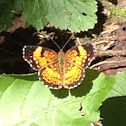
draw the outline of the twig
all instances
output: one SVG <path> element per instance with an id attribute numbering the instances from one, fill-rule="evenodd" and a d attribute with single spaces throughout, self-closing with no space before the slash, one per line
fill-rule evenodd
<path id="1" fill-rule="evenodd" d="M 92 68 L 91 69 L 95 67 L 99 66 L 103 64 L 107 64 L 105 63 L 109 64 L 116 63 L 123 63 L 124 62 L 125 64 L 126 60 L 122 60 L 124 61 L 102 61 L 91 66 L 88 68 Z"/>
<path id="2" fill-rule="evenodd" d="M 110 41 L 106 40 L 100 40 L 102 41 L 97 41 L 92 44 L 98 45 L 104 43 L 108 43 Z"/>
<path id="3" fill-rule="evenodd" d="M 126 56 L 126 50 L 119 50 L 115 51 L 111 50 L 102 50 L 104 51 L 99 51 L 96 55 L 96 57 L 107 56 Z"/>
<path id="4" fill-rule="evenodd" d="M 115 41 L 110 41 L 107 46 L 106 46 L 101 50 L 106 50 L 111 47 L 112 44 L 113 46 L 114 42 Z"/>

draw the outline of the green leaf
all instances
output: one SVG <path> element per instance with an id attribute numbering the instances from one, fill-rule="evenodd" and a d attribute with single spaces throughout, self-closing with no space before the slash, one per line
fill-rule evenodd
<path id="1" fill-rule="evenodd" d="M 97 122 L 99 119 L 99 108 L 103 100 L 111 89 L 112 89 L 114 82 L 114 78 L 112 77 L 107 77 L 104 75 L 92 70 L 87 70 L 86 72 L 86 76 L 84 82 L 78 87 L 72 90 L 63 89 L 59 90 L 51 90 L 45 86 L 42 82 L 38 81 L 37 76 L 37 74 L 20 75 L 1 75 L 0 80 L 0 124 L 4 126 L 28 126 L 26 125 L 35 126 L 51 126 L 49 125 L 57 126 L 61 125 L 62 126 L 89 126 L 90 123 Z"/>
<path id="2" fill-rule="evenodd" d="M 102 107 L 101 108 L 101 114 L 104 119 L 103 120 L 103 125 L 106 126 L 125 126 L 126 124 L 126 119 L 125 121 L 126 117 L 126 72 L 121 72 L 123 73 L 118 73 L 118 74 L 113 76 L 115 79 L 115 83 L 113 88 L 109 94 L 107 96 L 108 99 L 105 100 Z"/>
<path id="3" fill-rule="evenodd" d="M 11 24 L 11 22 L 14 16 L 12 12 L 14 10 L 22 11 L 20 10 L 22 10 L 23 0 L 18 1 L 20 0 L 0 0 L 0 31 L 6 30 L 6 28 L 8 28 Z"/>
<path id="4" fill-rule="evenodd" d="M 0 3 L 0 31 L 4 30 L 9 26 L 10 26 L 12 18 L 13 18 L 13 14 L 11 12 L 14 7 L 14 3 L 13 0 L 1 0 Z"/>
<path id="5" fill-rule="evenodd" d="M 121 96 L 125 96 L 126 94 L 126 72 L 121 72 L 123 73 L 119 73 L 113 77 L 115 77 L 115 83 L 113 88 L 110 93 L 109 93 L 107 97 L 110 98 L 108 97 Z"/>
<path id="6" fill-rule="evenodd" d="M 95 24 L 97 21 L 97 17 L 95 13 L 96 13 L 97 9 L 97 4 L 95 0 L 55 0 L 51 1 L 53 0 L 26 0 L 24 6 L 24 10 L 23 14 L 27 22 L 38 29 L 42 29 L 48 22 L 52 25 L 59 29 L 64 30 L 68 29 L 72 31 L 73 32 L 87 31 L 89 29 L 93 28 Z"/>
<path id="7" fill-rule="evenodd" d="M 73 32 L 87 31 L 89 29 L 93 28 L 95 24 L 97 21 L 97 17 L 95 13 L 96 13 L 97 9 L 97 4 L 95 0 L 89 0 L 91 1 L 85 0 L 59 0 L 61 1 L 55 0 L 31 0 L 25 0 L 27 1 L 22 0 L 18 1 L 19 0 L 1 0 L 0 3 L 0 31 L 4 30 L 11 25 L 11 22 L 13 18 L 13 14 L 12 12 L 13 10 L 20 11 L 23 9 L 23 15 L 27 22 L 31 25 L 38 29 L 41 29 L 49 23 L 57 28 L 61 29 L 62 30 L 66 30 L 68 29 L 72 31 Z"/>
<path id="8" fill-rule="evenodd" d="M 20 11 L 19 12 L 23 10 L 24 2 L 24 0 L 14 0 L 14 3 L 16 11 Z"/>
<path id="9" fill-rule="evenodd" d="M 103 125 L 106 126 L 126 126 L 126 96 L 121 96 L 123 97 L 118 96 L 120 97 L 115 97 L 107 99 L 103 104 L 103 105 L 100 110 L 101 110 L 101 115 L 103 118 Z"/>

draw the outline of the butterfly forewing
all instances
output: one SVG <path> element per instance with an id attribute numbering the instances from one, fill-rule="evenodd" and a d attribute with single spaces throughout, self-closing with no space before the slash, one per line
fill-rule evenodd
<path id="1" fill-rule="evenodd" d="M 33 69 L 37 71 L 38 70 L 37 65 L 34 59 L 33 58 L 34 55 L 33 54 L 37 47 L 38 46 L 34 46 L 30 45 L 28 46 L 24 46 L 23 49 L 23 56 L 24 60 L 28 62 Z"/>
<path id="2" fill-rule="evenodd" d="M 49 64 L 55 62 L 56 62 L 57 58 L 57 53 L 54 51 L 50 49 L 39 46 L 34 46 L 30 45 L 28 46 L 24 46 L 23 51 L 23 56 L 24 60 L 28 62 L 32 68 L 38 71 L 39 70 L 45 67 Z"/>

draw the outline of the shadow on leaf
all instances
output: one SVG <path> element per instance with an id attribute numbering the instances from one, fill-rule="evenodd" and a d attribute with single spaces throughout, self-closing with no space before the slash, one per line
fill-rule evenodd
<path id="1" fill-rule="evenodd" d="M 58 90 L 50 89 L 51 92 L 55 97 L 60 98 L 65 98 L 70 95 L 69 94 L 69 93 L 74 96 L 77 97 L 81 97 L 86 95 L 91 89 L 93 84 L 93 80 L 94 80 L 98 77 L 99 73 L 98 72 L 93 70 L 87 69 L 86 72 L 86 76 L 84 80 L 81 85 L 74 89 L 69 90 L 67 89 L 63 89 L 65 88 Z M 19 79 L 30 81 L 38 81 L 38 77 L 36 73 L 32 74 L 30 74 L 25 76 L 25 75 L 20 76 L 16 75 L 13 75 L 14 78 Z M 49 90 L 48 87 L 47 89 Z"/>
<path id="2" fill-rule="evenodd" d="M 25 80 L 30 81 L 38 81 L 38 75 L 36 73 L 32 73 L 30 74 L 26 74 L 26 77 L 23 73 L 23 75 L 13 75 L 13 78 Z M 12 76 L 11 74 L 10 76 Z M 8 76 L 9 76 L 9 75 L 8 74 Z"/>
<path id="3" fill-rule="evenodd" d="M 86 71 L 86 76 L 84 80 L 81 85 L 74 89 L 71 89 L 70 91 L 71 95 L 78 97 L 80 97 L 85 96 L 88 92 L 89 94 L 89 92 L 91 89 L 93 84 L 93 80 L 94 80 L 98 77 L 99 73 L 97 71 L 88 69 Z M 67 89 L 62 89 L 58 90 L 51 90 L 52 94 L 57 97 L 60 98 L 64 98 L 68 96 L 69 94 L 69 90 Z"/>
<path id="4" fill-rule="evenodd" d="M 101 115 L 103 118 L 103 125 L 106 126 L 126 126 L 126 96 L 121 96 L 123 97 L 119 96 L 121 97 L 116 97 L 110 98 L 105 101 L 100 109 L 101 111 Z"/>

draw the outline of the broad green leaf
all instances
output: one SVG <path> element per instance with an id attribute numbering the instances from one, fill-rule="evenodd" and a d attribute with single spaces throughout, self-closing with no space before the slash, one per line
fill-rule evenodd
<path id="1" fill-rule="evenodd" d="M 104 119 L 103 118 L 103 122 L 104 126 L 125 126 L 126 124 L 126 72 L 122 72 L 124 73 L 119 73 L 116 75 L 114 75 L 115 81 L 114 87 L 113 88 L 109 94 L 108 94 L 107 98 L 108 98 L 110 99 L 106 99 L 101 108 L 101 114 Z"/>
<path id="2" fill-rule="evenodd" d="M 113 77 L 115 77 L 115 83 L 113 88 L 109 94 L 108 93 L 108 97 L 119 96 L 125 96 L 126 94 L 126 72 L 121 72 L 123 73 L 119 73 Z"/>
<path id="3" fill-rule="evenodd" d="M 73 32 L 87 31 L 89 29 L 93 28 L 95 24 L 97 21 L 96 10 L 97 12 L 97 4 L 95 0 L 52 0 L 54 1 L 50 0 L 28 0 L 24 2 L 24 6 L 25 4 L 23 14 L 27 22 L 33 26 L 38 29 L 42 29 L 48 22 L 52 25 L 59 29 L 64 30 L 68 29 L 72 31 Z"/>
<path id="4" fill-rule="evenodd" d="M 37 76 L 37 74 L 19 75 L 1 75 L 0 80 L 0 125 L 7 126 L 28 126 L 26 125 L 33 126 L 77 126 L 89 126 L 90 123 L 97 122 L 99 119 L 99 108 L 103 100 L 111 89 L 112 89 L 114 82 L 115 81 L 113 77 L 107 77 L 104 75 L 92 70 L 87 70 L 86 72 L 86 76 L 84 82 L 78 87 L 72 90 L 63 89 L 59 90 L 51 90 L 45 86 L 42 82 L 38 81 Z"/>
<path id="5" fill-rule="evenodd" d="M 103 125 L 106 126 L 126 126 L 126 96 L 117 96 L 119 97 L 115 97 L 107 99 L 103 104 L 103 105 L 100 110 L 101 110 L 101 115 L 103 119 Z"/>

